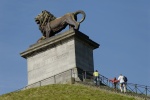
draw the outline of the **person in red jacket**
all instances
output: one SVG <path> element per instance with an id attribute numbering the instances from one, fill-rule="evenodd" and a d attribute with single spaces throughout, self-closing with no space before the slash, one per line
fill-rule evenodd
<path id="1" fill-rule="evenodd" d="M 116 88 L 116 86 L 119 81 L 120 80 L 115 79 L 117 78 L 115 76 L 114 79 L 110 79 L 109 81 L 113 83 L 114 87 L 115 90 Z"/>

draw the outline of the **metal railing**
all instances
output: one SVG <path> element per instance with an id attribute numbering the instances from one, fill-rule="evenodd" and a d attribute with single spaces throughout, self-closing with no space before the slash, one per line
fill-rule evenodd
<path id="1" fill-rule="evenodd" d="M 131 93 L 135 93 L 136 94 L 150 96 L 150 86 L 140 85 L 139 84 L 127 83 L 126 88 L 127 86 L 127 92 Z M 111 80 L 102 75 L 99 75 L 99 79 L 100 83 L 104 84 L 105 85 L 111 87 L 109 88 L 114 88 L 114 86 L 112 82 L 110 81 Z M 83 71 L 83 73 L 82 74 L 84 79 L 86 80 L 87 79 L 91 79 L 89 80 L 94 81 L 92 73 L 94 72 L 88 71 Z M 119 89 L 119 82 L 117 85 L 117 89 Z"/>
<path id="2" fill-rule="evenodd" d="M 65 79 L 70 79 L 74 77 L 75 77 L 75 73 L 74 73 L 73 69 L 70 69 L 65 71 L 52 76 L 39 81 L 26 86 L 16 90 L 10 92 L 8 93 L 18 92 L 22 90 L 29 89 L 29 88 L 38 87 L 50 84 L 57 84 L 61 81 L 58 79 L 57 80 L 57 76 L 68 73 L 70 74 L 68 74 L 69 76 L 69 77 Z M 3 95 L 2 93 L 1 95 Z"/>
<path id="3" fill-rule="evenodd" d="M 127 92 L 132 93 L 133 93 L 146 96 L 150 97 L 150 86 L 140 85 L 139 84 L 127 83 Z M 43 80 L 41 80 L 32 84 L 29 85 L 17 90 L 16 90 L 12 92 L 17 92 L 21 90 L 22 90 L 32 87 L 36 87 L 45 85 L 46 84 L 42 84 L 42 82 L 47 81 L 52 78 L 53 79 L 53 83 L 52 84 L 57 84 L 56 80 L 56 76 L 60 74 L 61 74 L 60 72 L 59 74 L 52 76 Z M 90 82 L 94 83 L 94 81 L 93 72 L 89 71 L 81 71 L 80 69 L 80 74 L 79 72 L 77 76 L 84 81 L 85 80 L 90 80 L 87 82 L 91 81 Z M 114 88 L 114 86 L 112 82 L 110 82 L 108 78 L 102 75 L 99 75 L 99 83 L 101 83 L 98 85 L 102 85 L 101 84 L 109 87 L 112 88 Z M 70 70 L 68 70 L 62 73 L 68 72 L 67 71 L 70 73 L 70 78 L 74 77 L 74 79 L 76 75 L 75 74 L 71 68 Z M 119 88 L 119 82 L 116 87 L 118 90 Z M 51 83 L 48 82 L 47 84 L 51 84 Z"/>

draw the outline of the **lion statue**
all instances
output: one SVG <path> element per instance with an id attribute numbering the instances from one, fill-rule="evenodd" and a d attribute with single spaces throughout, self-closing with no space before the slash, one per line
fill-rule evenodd
<path id="1" fill-rule="evenodd" d="M 69 13 L 68 13 L 61 17 L 57 18 L 52 14 L 49 12 L 45 10 L 43 11 L 37 16 L 36 15 L 35 21 L 38 25 L 39 23 L 39 29 L 43 35 L 39 40 L 40 42 L 43 39 L 45 39 L 55 35 L 57 33 L 61 31 L 66 28 L 67 25 L 69 25 L 69 29 L 72 28 L 78 30 L 81 22 L 83 22 L 86 16 L 85 12 L 81 10 L 75 11 L 77 12 Z M 77 16 L 78 14 L 82 14 L 83 15 L 82 19 L 78 22 L 77 21 Z"/>

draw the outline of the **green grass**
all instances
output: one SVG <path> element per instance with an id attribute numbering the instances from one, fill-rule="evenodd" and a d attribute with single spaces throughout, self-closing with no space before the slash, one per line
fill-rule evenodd
<path id="1" fill-rule="evenodd" d="M 87 86 L 76 84 L 72 85 L 66 84 L 55 84 L 53 85 L 49 85 L 36 88 L 29 89 L 20 91 L 18 92 L 14 92 L 2 95 L 1 97 L 0 95 L 0 100 L 136 100 L 135 98 L 117 94 L 106 91 L 103 91 L 97 88 Z"/>

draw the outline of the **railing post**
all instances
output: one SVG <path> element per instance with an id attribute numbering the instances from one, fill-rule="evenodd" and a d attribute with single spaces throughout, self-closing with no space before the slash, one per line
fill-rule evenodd
<path id="1" fill-rule="evenodd" d="M 83 82 L 84 80 L 84 71 L 82 74 Z"/>
<path id="2" fill-rule="evenodd" d="M 85 80 L 86 78 L 86 70 L 85 72 Z"/>
<path id="3" fill-rule="evenodd" d="M 72 77 L 72 68 L 71 70 L 71 79 Z"/>
<path id="4" fill-rule="evenodd" d="M 99 73 L 99 87 L 101 84 L 101 78 Z"/>
<path id="5" fill-rule="evenodd" d="M 146 92 L 146 97 L 147 95 L 147 85 L 145 88 Z"/>
<path id="6" fill-rule="evenodd" d="M 41 80 L 40 82 L 40 87 L 41 85 Z"/>
<path id="7" fill-rule="evenodd" d="M 103 84 L 103 76 L 101 76 L 102 80 L 101 80 Z"/>
<path id="8" fill-rule="evenodd" d="M 135 93 L 137 93 L 137 84 L 135 84 Z"/>
<path id="9" fill-rule="evenodd" d="M 108 78 L 107 81 L 107 85 L 110 86 L 108 83 Z"/>
<path id="10" fill-rule="evenodd" d="M 76 78 L 75 73 L 76 72 L 73 72 L 74 78 Z"/>
<path id="11" fill-rule="evenodd" d="M 54 77 L 54 84 L 56 84 L 55 74 Z"/>

